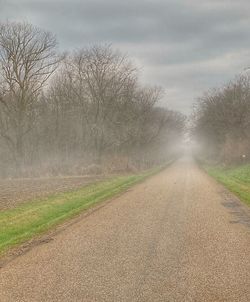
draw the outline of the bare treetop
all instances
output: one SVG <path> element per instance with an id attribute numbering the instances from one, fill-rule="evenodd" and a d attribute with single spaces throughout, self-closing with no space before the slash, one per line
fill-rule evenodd
<path id="1" fill-rule="evenodd" d="M 3 72 L 2 76 L 6 81 L 8 88 L 14 92 L 18 89 L 28 89 L 33 93 L 38 92 L 40 89 L 55 70 L 58 64 L 59 60 L 56 50 L 57 41 L 54 35 L 49 32 L 44 31 L 27 23 L 21 23 L 9 22 L 4 24 L 0 24 L 0 65 Z"/>

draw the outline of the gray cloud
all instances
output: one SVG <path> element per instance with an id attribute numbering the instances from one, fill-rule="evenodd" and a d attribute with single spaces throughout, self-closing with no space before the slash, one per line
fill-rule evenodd
<path id="1" fill-rule="evenodd" d="M 57 34 L 62 49 L 73 49 L 96 43 L 111 43 L 130 55 L 141 68 L 143 65 L 143 81 L 154 84 L 160 84 L 166 88 L 166 97 L 164 101 L 170 108 L 176 109 L 186 112 L 190 111 L 191 105 L 197 96 L 210 87 L 219 85 L 228 80 L 241 71 L 250 64 L 250 37 L 249 33 L 250 15 L 250 2 L 246 0 L 214 0 L 210 1 L 202 0 L 130 0 L 124 1 L 110 0 L 0 0 L 0 20 L 24 20 L 49 30 Z"/>

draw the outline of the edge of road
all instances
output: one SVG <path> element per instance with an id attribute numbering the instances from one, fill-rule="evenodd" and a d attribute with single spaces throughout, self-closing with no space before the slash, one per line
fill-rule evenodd
<path id="1" fill-rule="evenodd" d="M 225 184 L 209 173 L 208 172 L 200 162 L 194 158 L 194 160 L 197 164 L 197 166 L 200 170 L 205 175 L 217 186 L 218 190 L 218 194 L 220 194 L 223 198 L 224 202 L 221 203 L 221 206 L 228 211 L 228 212 L 232 218 L 231 223 L 236 223 L 244 226 L 250 228 L 250 206 L 235 192 L 226 186 Z"/>
<path id="2" fill-rule="evenodd" d="M 65 230 L 69 227 L 81 221 L 85 218 L 89 216 L 93 213 L 100 210 L 104 207 L 112 202 L 117 198 L 121 196 L 152 177 L 160 173 L 175 163 L 180 157 L 175 157 L 177 158 L 172 159 L 166 163 L 161 166 L 159 166 L 147 171 L 144 171 L 144 175 L 117 193 L 115 193 L 111 196 L 107 197 L 100 201 L 89 205 L 89 206 L 73 216 L 68 218 L 56 225 L 45 231 L 40 234 L 35 235 L 31 238 L 6 250 L 0 257 L 0 269 L 16 258 L 28 252 L 33 248 L 37 246 L 51 242 L 55 236 L 59 234 Z"/>

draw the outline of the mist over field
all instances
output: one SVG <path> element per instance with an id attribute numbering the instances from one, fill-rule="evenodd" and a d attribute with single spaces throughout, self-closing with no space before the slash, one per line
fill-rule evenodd
<path id="1" fill-rule="evenodd" d="M 248 34 L 249 6 L 247 1 L 213 1 L 209 3 L 192 1 L 188 5 L 183 1 L 137 1 L 122 3 L 109 0 L 105 4 L 100 1 L 86 1 L 82 3 L 76 0 L 70 4 L 66 1 L 37 2 L 26 1 L 22 2 L 1 0 L 0 65 L 0 178 L 97 174 L 139 170 L 156 165 L 176 156 L 186 148 L 191 139 L 198 157 L 222 163 L 249 161 L 249 80 L 248 73 L 250 40 Z"/>
<path id="2" fill-rule="evenodd" d="M 126 0 L 0 0 L 0 302 L 28 301 L 33 302 L 113 302 L 183 302 L 188 301 L 211 302 L 250 302 L 250 61 L 250 0 Z"/>

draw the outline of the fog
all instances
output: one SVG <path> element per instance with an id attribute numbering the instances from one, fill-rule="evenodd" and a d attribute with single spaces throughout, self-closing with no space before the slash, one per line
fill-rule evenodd
<path id="1" fill-rule="evenodd" d="M 177 153 L 176 147 L 182 139 L 185 127 L 185 118 L 183 114 L 158 106 L 164 95 L 163 88 L 141 84 L 136 66 L 121 51 L 106 45 L 95 45 L 63 54 L 58 51 L 56 37 L 51 33 L 27 23 L 6 22 L 0 26 L 0 76 L 1 80 L 0 93 L 0 177 L 32 177 L 37 176 L 78 175 L 93 173 L 110 173 L 145 169 L 165 162 Z"/>
<path id="2" fill-rule="evenodd" d="M 250 78 L 247 74 L 239 76 L 222 86 L 210 90 L 203 94 L 196 103 L 194 111 L 192 115 L 190 130 L 191 136 L 193 140 L 192 142 L 195 153 L 198 157 L 211 163 L 222 163 L 226 165 L 249 162 L 250 154 Z"/>
<path id="3" fill-rule="evenodd" d="M 250 301 L 249 257 L 250 197 L 250 37 L 249 32 L 250 0 L 125 0 L 0 0 L 0 284 L 0 301 L 153 301 Z"/>
<path id="4" fill-rule="evenodd" d="M 145 84 L 140 68 L 134 63 L 134 59 L 123 53 L 122 49 L 103 43 L 61 52 L 58 39 L 53 33 L 25 22 L 7 22 L 0 24 L 0 178 L 19 177 L 33 177 L 116 173 L 138 171 L 168 162 L 192 147 L 194 155 L 199 159 L 228 164 L 248 161 L 250 154 L 250 83 L 248 71 L 226 83 L 206 91 L 195 101 L 193 110 L 188 117 L 182 113 L 168 109 L 164 101 L 166 94 L 164 87 Z"/>

